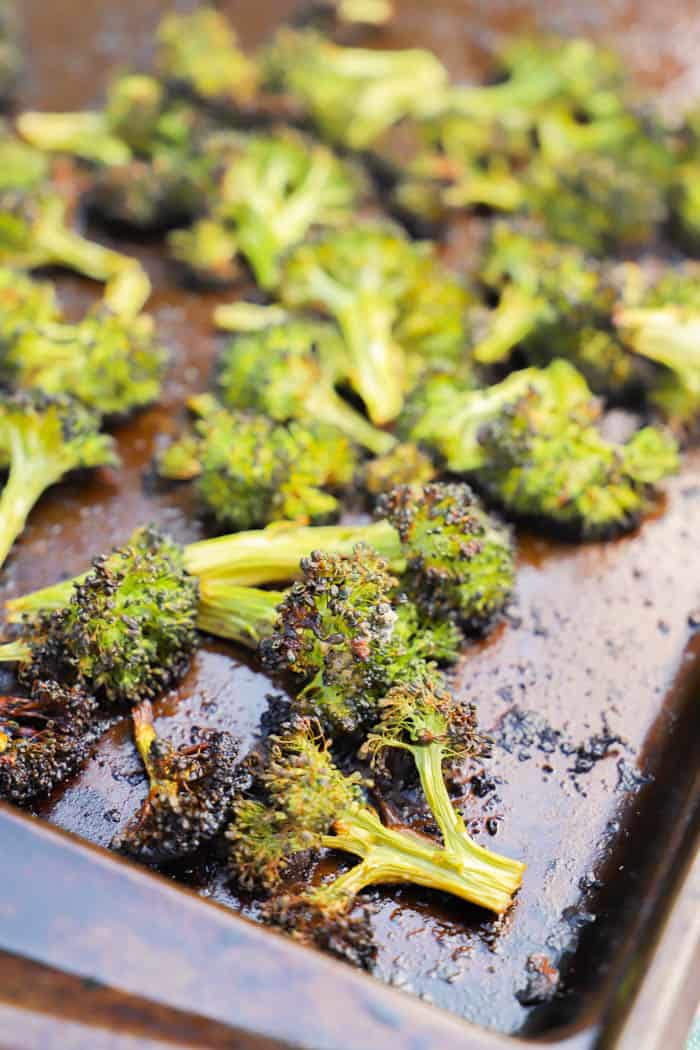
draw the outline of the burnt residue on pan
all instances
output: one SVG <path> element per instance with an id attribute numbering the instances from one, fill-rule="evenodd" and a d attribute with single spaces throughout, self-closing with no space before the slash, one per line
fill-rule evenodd
<path id="1" fill-rule="evenodd" d="M 700 553 L 694 533 L 700 510 L 700 455 L 689 455 L 660 512 L 633 535 L 609 544 L 569 546 L 523 535 L 517 598 L 494 636 L 468 649 L 453 679 L 460 697 L 478 704 L 481 723 L 495 738 L 490 761 L 463 769 L 457 805 L 481 840 L 528 862 L 524 885 L 513 910 L 502 920 L 426 892 L 380 889 L 369 897 L 378 950 L 376 976 L 481 1024 L 504 1031 L 543 1032 L 565 1022 L 589 1021 L 630 945 L 650 892 L 660 879 L 692 781 L 699 708 Z M 3 573 L 1 599 L 82 570 L 92 556 L 124 538 L 143 521 L 158 521 L 181 542 L 202 535 L 186 490 L 158 488 L 147 475 L 158 434 L 174 430 L 184 393 L 206 386 L 216 343 L 209 317 L 222 296 L 178 290 L 155 243 L 122 245 L 141 256 L 157 287 L 151 306 L 174 360 L 162 403 L 118 431 L 123 470 L 55 488 L 42 502 Z M 397 25 L 385 35 L 388 43 L 432 46 L 458 76 L 472 76 L 498 31 L 539 23 L 559 30 L 595 32 L 617 45 L 648 82 L 667 81 L 670 104 L 693 89 L 693 46 L 700 38 L 700 16 L 694 3 L 676 5 L 674 34 L 663 36 L 656 4 L 510 4 L 443 0 L 437 8 L 402 0 Z M 109 70 L 141 61 L 165 0 L 101 0 L 88 6 L 76 0 L 24 0 L 31 58 L 22 104 L 57 109 L 97 102 Z M 248 655 L 222 643 L 205 641 L 180 687 L 157 704 L 158 727 L 180 741 L 191 724 L 234 729 L 244 754 L 254 743 L 270 699 L 278 690 Z M 105 846 L 145 796 L 145 779 L 126 723 L 111 727 L 83 772 L 40 809 L 48 820 Z M 237 898 L 216 863 L 193 864 L 172 873 L 208 896 L 255 918 L 256 902 Z M 294 5 L 269 1 L 230 7 L 246 43 L 256 42 Z M 95 291 L 73 279 L 60 279 L 66 301 L 79 313 Z M 453 266 L 464 265 L 471 232 L 467 225 L 453 233 L 446 252 Z"/>

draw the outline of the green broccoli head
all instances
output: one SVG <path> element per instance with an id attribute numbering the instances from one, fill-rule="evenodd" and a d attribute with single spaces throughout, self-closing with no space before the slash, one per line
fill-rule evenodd
<path id="1" fill-rule="evenodd" d="M 639 432 L 624 446 L 606 441 L 596 427 L 601 410 L 582 377 L 569 363 L 558 359 L 544 369 L 529 368 L 512 374 L 496 386 L 470 392 L 450 391 L 449 384 L 441 384 L 424 400 L 425 412 L 413 427 L 413 436 L 440 450 L 452 472 L 472 474 L 479 484 L 510 513 L 584 537 L 606 536 L 635 526 L 646 509 L 654 483 L 677 468 L 677 447 L 671 436 L 650 427 Z"/>
<path id="2" fill-rule="evenodd" d="M 3 368 L 11 384 L 22 389 L 40 389 L 49 395 L 70 395 L 102 417 L 122 417 L 157 400 L 167 361 L 166 351 L 155 341 L 152 317 L 143 314 L 132 318 L 122 318 L 105 309 L 97 309 L 74 325 L 46 319 L 31 327 L 24 327 L 11 342 L 4 356 Z"/>
<path id="3" fill-rule="evenodd" d="M 376 457 L 368 461 L 364 469 L 364 486 L 370 495 L 376 497 L 388 492 L 400 485 L 421 485 L 430 481 L 436 476 L 437 471 L 432 458 L 415 444 L 411 442 L 401 442 L 393 447 L 388 453 Z"/>
<path id="4" fill-rule="evenodd" d="M 146 700 L 133 710 L 134 737 L 149 777 L 150 789 L 147 797 L 136 816 L 112 842 L 112 847 L 148 863 L 162 863 L 190 856 L 217 836 L 226 824 L 240 779 L 237 769 L 238 745 L 228 732 L 193 729 L 191 742 L 176 748 L 155 733 L 151 703 Z"/>
<path id="5" fill-rule="evenodd" d="M 462 484 L 426 484 L 422 486 L 398 486 L 379 500 L 375 514 L 388 520 L 398 532 L 406 560 L 406 570 L 402 576 L 402 585 L 408 595 L 428 618 L 437 622 L 452 619 L 471 630 L 486 629 L 503 609 L 511 595 L 515 581 L 514 547 L 510 531 L 488 515 L 470 488 Z"/>
<path id="6" fill-rule="evenodd" d="M 236 336 L 223 349 L 219 357 L 217 383 L 221 398 L 228 407 L 263 413 L 281 422 L 293 419 L 315 421 L 336 427 L 358 444 L 378 453 L 385 452 L 395 444 L 392 437 L 374 428 L 334 390 L 336 375 L 342 371 L 343 345 L 337 329 L 331 324 L 316 320 L 292 319 L 286 322 Z"/>
<path id="7" fill-rule="evenodd" d="M 99 432 L 99 417 L 74 400 L 63 396 L 50 398 L 40 393 L 30 391 L 0 398 L 0 462 L 9 472 L 0 500 L 0 565 L 4 562 L 13 544 L 24 528 L 31 510 L 44 492 L 71 471 L 118 463 L 112 439 Z"/>
<path id="8" fill-rule="evenodd" d="M 218 527 L 239 530 L 263 525 L 276 520 L 294 520 L 306 523 L 334 518 L 339 511 L 338 501 L 331 491 L 345 488 L 352 482 L 356 467 L 356 453 L 346 437 L 334 428 L 321 424 L 292 422 L 287 426 L 276 424 L 266 416 L 227 411 L 207 396 L 193 399 L 191 405 L 202 413 L 194 428 L 163 453 L 159 466 L 160 475 L 180 480 L 197 477 L 197 493 L 205 511 L 212 516 Z"/>
<path id="9" fill-rule="evenodd" d="M 281 291 L 282 301 L 290 307 L 317 307 L 335 319 L 342 333 L 347 351 L 346 373 L 351 384 L 364 401 L 373 423 L 385 423 L 395 418 L 401 410 L 405 392 L 422 372 L 442 365 L 446 358 L 459 361 L 465 338 L 463 313 L 468 299 L 458 282 L 443 272 L 426 251 L 426 246 L 412 243 L 391 226 L 362 225 L 339 232 L 328 233 L 295 249 L 287 260 Z"/>
<path id="10" fill-rule="evenodd" d="M 396 678 L 413 675 L 430 660 L 455 660 L 459 651 L 461 637 L 453 625 L 429 621 L 398 592 L 398 580 L 388 572 L 386 562 L 371 548 L 358 543 L 350 557 L 315 551 L 301 561 L 302 580 L 292 587 L 278 608 L 278 620 L 273 634 L 261 643 L 261 652 L 268 667 L 289 671 L 305 683 L 297 703 L 334 729 L 354 734 L 377 718 L 377 703 Z"/>
<path id="11" fill-rule="evenodd" d="M 447 71 L 432 53 L 423 50 L 385 51 L 339 46 L 311 31 L 303 32 L 285 29 L 278 32 L 273 43 L 263 55 L 265 75 L 272 86 L 284 90 L 301 103 L 325 138 L 355 150 L 366 149 L 387 129 L 405 117 L 415 114 L 447 85 Z"/>
<path id="12" fill-rule="evenodd" d="M 231 146 L 220 182 L 214 216 L 230 233 L 239 250 L 249 263 L 259 285 L 268 291 L 279 284 L 281 259 L 287 250 L 304 239 L 312 228 L 345 224 L 354 215 L 363 186 L 359 173 L 325 146 L 303 137 L 297 131 L 280 129 L 274 133 L 241 137 L 237 147 Z"/>
<path id="13" fill-rule="evenodd" d="M 21 272 L 8 267 L 0 267 L 0 345 L 3 349 L 11 344 L 18 334 L 34 326 L 56 321 L 60 316 L 60 310 L 53 285 L 45 281 L 35 281 Z"/>
<path id="14" fill-rule="evenodd" d="M 220 100 L 243 106 L 252 101 L 256 93 L 258 76 L 255 64 L 241 51 L 233 28 L 223 14 L 212 7 L 203 6 L 188 14 L 169 13 L 161 21 L 157 31 L 155 66 L 158 75 L 167 82 L 182 85 L 200 98 Z"/>
<path id="15" fill-rule="evenodd" d="M 87 202 L 91 213 L 107 223 L 124 226 L 141 231 L 160 231 L 192 220 L 203 209 L 207 179 L 203 164 L 163 151 L 150 159 L 134 159 L 125 164 L 111 165 L 96 172 L 89 191 Z"/>
<path id="16" fill-rule="evenodd" d="M 75 584 L 67 602 L 59 609 L 25 623 L 25 644 L 20 667 L 21 678 L 31 681 L 44 678 L 84 686 L 104 701 L 136 703 L 144 698 L 155 697 L 179 679 L 187 667 L 196 643 L 197 581 L 184 571 L 182 549 L 151 527 L 137 531 L 128 544 L 94 560 L 92 570 Z"/>
<path id="17" fill-rule="evenodd" d="M 54 682 L 37 682 L 33 686 L 30 698 L 0 697 L 0 799 L 22 804 L 47 795 L 58 785 L 78 770 L 88 757 L 90 749 L 89 731 L 96 717 L 97 703 L 78 687 L 66 688 Z"/>

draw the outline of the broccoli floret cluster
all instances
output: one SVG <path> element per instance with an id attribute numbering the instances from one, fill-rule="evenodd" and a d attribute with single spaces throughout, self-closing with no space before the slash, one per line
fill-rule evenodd
<path id="1" fill-rule="evenodd" d="M 672 436 L 650 426 L 638 431 L 624 446 L 607 441 L 596 427 L 601 411 L 600 403 L 593 398 L 582 376 L 566 361 L 556 360 L 545 369 L 532 368 L 513 373 L 498 385 L 464 394 L 443 383 L 422 392 L 425 410 L 411 432 L 414 439 L 427 442 L 443 455 L 451 472 L 469 474 L 487 493 L 512 514 L 579 536 L 590 538 L 610 535 L 634 527 L 647 508 L 656 483 L 678 467 L 678 450 Z"/>
<path id="2" fill-rule="evenodd" d="M 0 660 L 20 661 L 20 678 L 25 681 L 48 679 L 84 687 L 105 702 L 137 703 L 144 698 L 157 696 L 179 679 L 187 667 L 196 644 L 197 581 L 185 572 L 181 548 L 152 528 L 141 529 L 126 546 L 94 560 L 91 571 L 63 590 L 69 595 L 55 610 L 26 619 L 23 640 L 0 647 Z"/>
<path id="3" fill-rule="evenodd" d="M 149 863 L 161 863 L 189 856 L 216 837 L 223 828 L 230 814 L 233 799 L 240 782 L 237 766 L 238 746 L 230 734 L 224 731 L 192 729 L 192 742 L 176 748 L 156 734 L 151 703 L 147 699 L 133 710 L 134 738 L 148 775 L 150 786 L 148 795 L 137 815 L 112 842 L 112 847 Z"/>
<path id="4" fill-rule="evenodd" d="M 229 137 L 208 214 L 189 229 L 174 232 L 170 239 L 173 256 L 199 280 L 220 282 L 229 274 L 235 278 L 234 260 L 239 253 L 245 258 L 261 288 L 272 290 L 279 284 L 281 259 L 287 250 L 304 239 L 313 228 L 339 225 L 349 221 L 358 203 L 363 187 L 359 172 L 334 154 L 328 147 L 304 138 L 297 132 L 281 129 L 274 133 Z"/>
<path id="5" fill-rule="evenodd" d="M 163 451 L 158 466 L 161 476 L 177 480 L 196 478 L 196 489 L 202 508 L 222 531 L 250 529 L 277 520 L 317 523 L 337 517 L 340 507 L 335 492 L 346 488 L 352 483 L 358 461 L 352 445 L 340 431 L 321 423 L 305 424 L 293 421 L 289 425 L 277 424 L 264 415 L 229 411 L 205 395 L 190 402 L 201 414 L 192 429 Z"/>
<path id="6" fill-rule="evenodd" d="M 0 798 L 21 804 L 46 795 L 80 768 L 89 755 L 91 742 L 90 733 L 97 711 L 97 703 L 79 687 L 67 688 L 50 681 L 36 681 L 29 698 L 6 696 L 0 697 Z"/>

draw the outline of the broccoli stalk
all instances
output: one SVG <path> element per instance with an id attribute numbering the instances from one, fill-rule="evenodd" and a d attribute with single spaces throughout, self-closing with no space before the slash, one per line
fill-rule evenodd
<path id="1" fill-rule="evenodd" d="M 388 516 L 368 525 L 301 527 L 280 526 L 197 542 L 184 547 L 183 558 L 187 572 L 198 578 L 204 591 L 211 580 L 246 586 L 292 580 L 300 576 L 300 561 L 316 549 L 338 555 L 351 555 L 357 543 L 364 543 L 388 561 L 391 570 L 402 575 L 401 582 L 417 605 L 425 607 L 430 617 L 446 615 L 475 629 L 487 627 L 506 603 L 514 585 L 513 547 L 509 531 L 487 515 L 468 486 L 432 484 L 421 487 L 404 486 L 383 498 L 377 512 Z M 68 581 L 5 603 L 10 622 L 17 622 L 25 614 L 62 607 L 74 584 Z"/>
<path id="2" fill-rule="evenodd" d="M 218 362 L 218 389 L 224 403 L 232 408 L 262 412 L 281 422 L 293 419 L 314 421 L 335 427 L 349 438 L 375 454 L 384 454 L 395 446 L 396 438 L 374 427 L 335 392 L 334 383 L 343 351 L 342 342 L 336 329 L 330 324 L 300 319 L 291 319 L 264 327 L 260 330 L 239 334 L 223 349 Z M 234 311 L 244 304 L 234 304 Z"/>
<path id="3" fill-rule="evenodd" d="M 395 419 L 402 407 L 405 390 L 415 382 L 415 372 L 453 359 L 461 353 L 464 339 L 461 313 L 464 308 L 463 291 L 456 281 L 440 270 L 422 245 L 413 244 L 389 226 L 367 225 L 338 232 L 331 232 L 298 247 L 287 259 L 280 292 L 282 303 L 293 308 L 321 308 L 336 321 L 344 337 L 346 352 L 342 373 L 363 399 L 372 423 L 381 424 Z"/>
<path id="4" fill-rule="evenodd" d="M 4 398 L 0 405 L 0 447 L 2 459 L 10 471 L 0 497 L 0 566 L 4 563 L 15 541 L 25 527 L 29 514 L 44 492 L 72 470 L 118 464 L 112 438 L 99 432 L 99 421 L 90 411 L 66 398 L 44 398 L 38 395 L 27 394 Z"/>
<path id="5" fill-rule="evenodd" d="M 443 847 L 426 837 L 384 826 L 364 799 L 359 774 L 344 775 L 338 770 L 314 724 L 305 720 L 282 736 L 273 739 L 269 764 L 259 773 L 258 784 L 264 799 L 244 798 L 235 803 L 233 820 L 228 830 L 231 870 L 244 887 L 274 890 L 282 882 L 288 862 L 298 852 L 312 848 L 338 849 L 361 858 L 361 863 L 329 883 L 307 892 L 303 899 L 328 919 L 348 911 L 358 894 L 371 885 L 404 883 L 424 886 L 454 895 L 501 914 L 508 909 L 522 876 L 522 866 L 484 850 L 482 857 L 475 851 L 470 865 L 463 849 L 456 851 L 446 842 Z"/>
<path id="6" fill-rule="evenodd" d="M 279 285 L 281 257 L 289 248 L 303 240 L 312 227 L 334 226 L 350 218 L 357 201 L 360 184 L 356 173 L 325 146 L 305 141 L 300 135 L 290 132 L 250 137 L 228 155 L 213 216 L 226 228 L 230 226 L 233 240 L 250 264 L 258 284 L 268 291 Z"/>
<path id="7" fill-rule="evenodd" d="M 132 710 L 135 741 L 150 782 L 149 794 L 137 815 L 112 842 L 112 847 L 150 863 L 163 863 L 191 855 L 216 836 L 225 825 L 238 781 L 236 770 L 237 746 L 230 734 L 213 730 L 197 731 L 194 741 L 177 749 L 158 737 L 153 724 L 153 713 L 150 701 L 145 700 Z"/>
<path id="8" fill-rule="evenodd" d="M 132 158 L 132 152 L 128 145 L 118 137 L 110 127 L 105 113 L 98 111 L 68 112 L 54 113 L 27 111 L 18 116 L 16 124 L 19 134 L 29 143 L 46 152 L 66 153 L 90 161 L 110 166 L 128 163 Z"/>

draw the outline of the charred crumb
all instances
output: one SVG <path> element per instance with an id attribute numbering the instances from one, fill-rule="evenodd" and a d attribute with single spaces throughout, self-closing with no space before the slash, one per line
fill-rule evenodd
<path id="1" fill-rule="evenodd" d="M 533 953 L 528 958 L 526 964 L 527 981 L 524 987 L 515 993 L 517 1000 L 524 1006 L 532 1006 L 551 1001 L 557 993 L 560 976 L 559 971 L 551 962 L 547 955 L 540 953 Z"/>

